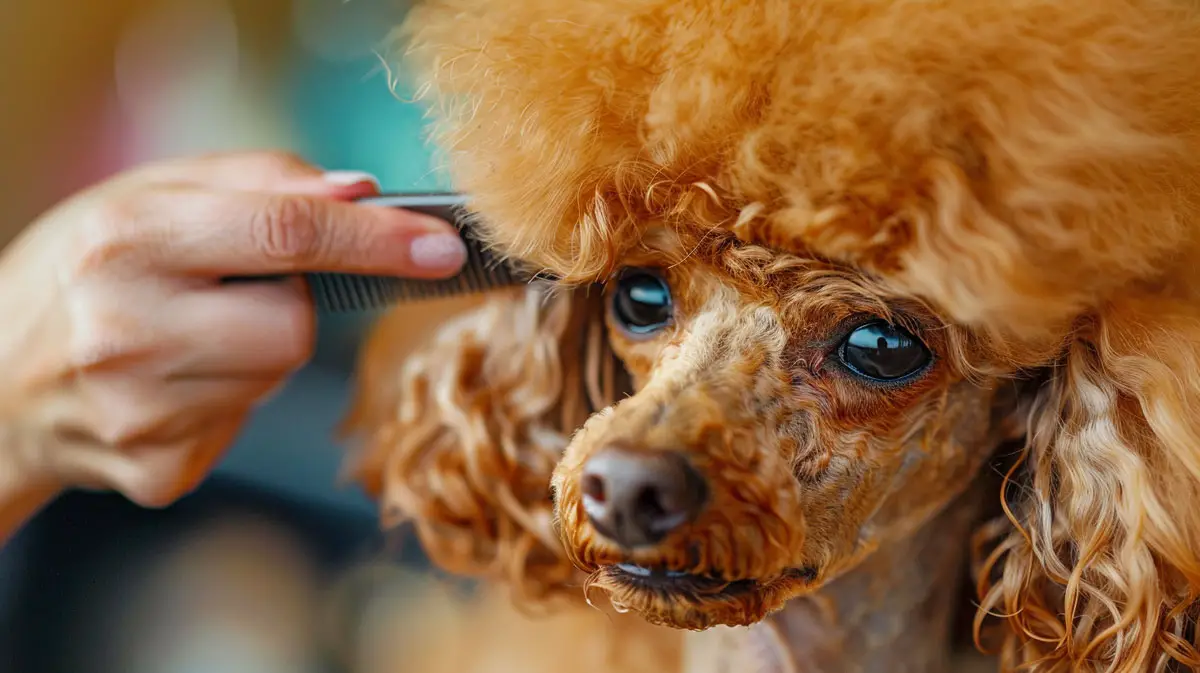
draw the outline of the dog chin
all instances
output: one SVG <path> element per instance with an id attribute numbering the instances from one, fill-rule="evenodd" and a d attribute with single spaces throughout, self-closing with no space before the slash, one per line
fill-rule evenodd
<path id="1" fill-rule="evenodd" d="M 652 624 L 685 630 L 702 630 L 717 626 L 747 626 L 758 622 L 781 607 L 790 598 L 816 582 L 817 572 L 811 569 L 789 569 L 772 577 L 758 578 L 726 579 L 715 575 L 703 575 L 627 563 L 599 566 L 588 581 L 587 590 L 599 589 L 607 593 L 614 608 L 623 612 L 634 612 Z"/>

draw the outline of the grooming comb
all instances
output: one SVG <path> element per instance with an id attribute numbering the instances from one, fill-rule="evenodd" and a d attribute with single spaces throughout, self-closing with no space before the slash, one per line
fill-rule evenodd
<path id="1" fill-rule="evenodd" d="M 451 278 L 430 280 L 320 272 L 305 274 L 317 311 L 328 313 L 378 310 L 394 304 L 480 292 L 527 283 L 532 277 L 521 273 L 486 248 L 471 228 L 467 216 L 464 196 L 450 193 L 384 195 L 360 199 L 358 203 L 407 209 L 442 219 L 456 226 L 467 250 L 467 259 L 460 273 Z"/>

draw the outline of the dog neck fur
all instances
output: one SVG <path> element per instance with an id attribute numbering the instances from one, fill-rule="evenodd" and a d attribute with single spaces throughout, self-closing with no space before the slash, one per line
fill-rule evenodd
<path id="1" fill-rule="evenodd" d="M 962 541 L 970 536 L 977 510 L 969 503 L 980 501 L 978 489 L 973 489 L 911 536 L 880 547 L 861 564 L 812 596 L 795 599 L 765 622 L 748 628 L 718 628 L 688 635 L 683 672 L 692 673 L 930 673 L 960 669 L 958 660 L 953 660 L 952 623 L 959 603 L 965 546 Z"/>

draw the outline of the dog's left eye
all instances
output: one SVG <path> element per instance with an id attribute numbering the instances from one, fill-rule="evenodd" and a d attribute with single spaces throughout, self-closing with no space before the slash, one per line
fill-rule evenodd
<path id="1" fill-rule="evenodd" d="M 843 365 L 858 375 L 877 381 L 893 381 L 905 378 L 916 373 L 928 365 L 932 358 L 927 348 L 913 335 L 901 328 L 883 321 L 874 321 L 856 328 L 843 340 L 838 349 L 838 356 Z"/>
<path id="2" fill-rule="evenodd" d="M 665 280 L 658 274 L 648 270 L 630 270 L 621 276 L 617 283 L 612 302 L 612 313 L 622 329 L 634 334 L 643 335 L 659 330 L 670 322 L 673 313 L 671 291 Z"/>

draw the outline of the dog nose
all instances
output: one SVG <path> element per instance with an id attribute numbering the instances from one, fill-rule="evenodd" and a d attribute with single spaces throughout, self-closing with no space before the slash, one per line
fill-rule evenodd
<path id="1" fill-rule="evenodd" d="M 655 544 L 671 532 L 691 522 L 701 511 L 707 498 L 707 488 L 703 478 L 683 455 L 672 452 L 637 452 L 614 446 L 602 450 L 587 461 L 582 472 L 582 489 L 585 512 L 597 531 L 625 548 L 633 548 Z"/>

